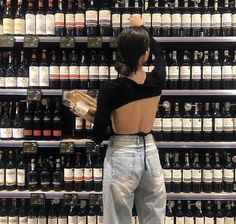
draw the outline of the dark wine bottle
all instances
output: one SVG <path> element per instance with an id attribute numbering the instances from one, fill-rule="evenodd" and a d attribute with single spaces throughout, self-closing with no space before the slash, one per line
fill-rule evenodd
<path id="1" fill-rule="evenodd" d="M 64 36 L 65 32 L 65 15 L 63 11 L 62 6 L 63 1 L 62 0 L 58 0 L 58 6 L 57 10 L 55 14 L 55 30 L 56 36 Z"/>
<path id="2" fill-rule="evenodd" d="M 11 207 L 9 211 L 8 222 L 8 223 L 12 224 L 16 224 L 19 223 L 19 211 L 17 207 L 16 199 L 11 199 Z"/>
<path id="3" fill-rule="evenodd" d="M 14 23 L 14 34 L 17 35 L 25 35 L 26 30 L 25 29 L 25 16 L 23 12 L 22 1 L 23 0 L 18 0 L 17 3 L 17 9 L 15 14 Z"/>
<path id="4" fill-rule="evenodd" d="M 199 8 L 199 4 L 198 2 L 194 2 L 194 7 L 192 17 L 192 36 L 196 37 L 201 36 L 201 32 L 202 18 L 201 12 Z"/>
<path id="5" fill-rule="evenodd" d="M 56 102 L 56 107 L 53 114 L 53 128 L 52 135 L 54 140 L 61 140 L 62 138 L 62 122 L 61 107 L 60 102 L 58 99 Z"/>
<path id="6" fill-rule="evenodd" d="M 40 173 L 40 186 L 42 191 L 49 191 L 51 187 L 51 176 L 49 171 L 48 162 L 46 159 L 43 159 L 42 166 L 43 164 L 42 169 Z"/>
<path id="7" fill-rule="evenodd" d="M 82 7 L 82 0 L 78 0 L 77 2 L 78 6 L 76 7 L 78 7 L 75 14 L 75 30 L 76 36 L 84 36 L 85 34 L 85 15 L 84 11 Z"/>
<path id="8" fill-rule="evenodd" d="M 0 88 L 4 88 L 5 86 L 5 69 L 3 59 L 3 52 L 0 52 Z"/>
<path id="9" fill-rule="evenodd" d="M 35 35 L 36 33 L 36 18 L 34 8 L 34 4 L 33 6 L 34 1 L 30 0 L 28 2 L 28 7 L 26 11 L 25 18 L 26 34 L 27 35 Z"/>
<path id="10" fill-rule="evenodd" d="M 182 191 L 186 193 L 190 193 L 191 192 L 191 188 L 192 174 L 191 168 L 189 160 L 189 153 L 185 153 L 185 161 L 183 167 L 183 174 L 182 187 Z"/>
<path id="11" fill-rule="evenodd" d="M 75 17 L 72 4 L 72 0 L 68 0 L 68 6 L 65 16 L 65 21 L 66 35 L 69 36 L 74 36 L 75 32 Z"/>
<path id="12" fill-rule="evenodd" d="M 56 202 L 55 204 L 53 199 L 51 202 L 50 208 L 49 206 L 48 216 L 48 220 L 47 218 L 48 224 L 57 224 L 58 220 L 57 218 L 56 205 L 55 206 Z"/>
<path id="13" fill-rule="evenodd" d="M 162 16 L 159 5 L 159 0 L 153 0 L 154 6 L 152 10 L 152 32 L 153 36 L 160 37 L 161 35 L 162 20 Z"/>
<path id="14" fill-rule="evenodd" d="M 49 0 L 48 3 L 48 8 L 46 14 L 46 35 L 51 36 L 55 36 L 55 17 L 53 7 L 53 0 Z"/>
<path id="15" fill-rule="evenodd" d="M 49 68 L 47 54 L 46 50 L 42 50 L 42 57 L 41 62 L 39 66 L 39 87 L 42 88 L 49 88 Z"/>
<path id="16" fill-rule="evenodd" d="M 215 219 L 212 211 L 212 203 L 211 201 L 207 201 L 205 211 L 205 223 L 214 223 Z"/>
<path id="17" fill-rule="evenodd" d="M 103 171 L 103 166 L 101 162 L 100 153 L 100 151 L 96 156 L 96 160 L 93 167 L 93 183 L 94 191 L 97 192 L 101 192 L 102 190 Z"/>
<path id="18" fill-rule="evenodd" d="M 227 49 L 225 52 L 224 50 L 224 59 L 222 65 L 222 85 L 223 89 L 231 89 L 232 87 L 233 79 L 232 72 L 233 74 L 232 69 L 232 62 L 230 57 L 229 52 Z"/>
<path id="19" fill-rule="evenodd" d="M 222 141 L 223 139 L 223 117 L 221 113 L 220 112 L 220 103 L 215 103 L 215 109 L 213 121 L 214 125 L 214 141 Z"/>
<path id="20" fill-rule="evenodd" d="M 74 187 L 75 191 L 79 192 L 83 191 L 84 187 L 84 172 L 83 167 L 81 163 L 81 152 L 77 152 L 76 155 L 76 162 L 74 170 L 74 179 L 75 183 L 74 181 L 75 186 Z"/>
<path id="21" fill-rule="evenodd" d="M 171 14 L 170 9 L 168 3 L 165 3 L 164 8 L 162 12 L 162 35 L 165 37 L 167 37 L 171 36 Z"/>
<path id="22" fill-rule="evenodd" d="M 156 113 L 156 118 L 154 119 L 153 130 L 153 135 L 156 141 L 161 141 L 162 139 L 162 122 L 161 113 L 160 115 L 159 108 Z"/>
<path id="23" fill-rule="evenodd" d="M 5 189 L 5 165 L 3 159 L 3 151 L 0 151 L 0 189 L 1 191 Z"/>
<path id="24" fill-rule="evenodd" d="M 202 205 L 202 201 L 198 201 L 195 203 L 196 207 L 195 218 L 195 222 L 201 224 L 199 223 L 204 223 L 205 219 L 203 212 Z"/>
<path id="25" fill-rule="evenodd" d="M 26 166 L 24 156 L 22 152 L 22 150 L 19 157 L 19 161 L 17 167 L 17 189 L 20 191 L 22 191 L 26 189 L 26 183 L 27 185 L 26 178 Z"/>
<path id="26" fill-rule="evenodd" d="M 151 5 L 148 0 L 145 0 L 143 6 L 144 6 L 144 10 L 142 14 L 142 18 L 144 25 L 148 32 L 152 31 L 151 30 L 152 20 L 151 7 L 150 7 Z"/>
<path id="27" fill-rule="evenodd" d="M 171 106 L 169 102 L 168 104 L 164 105 L 165 110 L 164 115 L 162 119 L 162 140 L 165 141 L 170 141 L 172 138 L 172 127 L 171 110 Z"/>
<path id="28" fill-rule="evenodd" d="M 229 0 L 224 0 L 224 7 L 221 12 L 222 16 L 222 35 L 225 36 L 231 36 L 232 24 L 232 12 L 230 8 L 229 7 Z"/>
<path id="29" fill-rule="evenodd" d="M 98 26 L 98 12 L 95 8 L 94 5 L 94 0 L 89 0 L 88 3 L 89 4 L 86 11 L 86 22 L 87 36 L 95 36 L 99 33 L 97 32 Z"/>
<path id="30" fill-rule="evenodd" d="M 92 172 L 92 168 L 91 155 L 92 154 L 88 153 L 85 155 L 87 156 L 87 160 L 84 168 L 84 190 L 87 191 L 92 191 L 93 189 L 93 185 Z"/>
<path id="31" fill-rule="evenodd" d="M 205 112 L 203 116 L 203 141 L 212 141 L 212 136 L 213 126 L 213 122 L 212 115 L 210 113 L 210 105 L 207 101 L 205 104 Z"/>
<path id="32" fill-rule="evenodd" d="M 105 52 L 101 52 L 100 55 L 100 63 L 98 69 L 98 73 L 100 85 L 99 83 L 100 87 L 101 86 L 108 80 L 109 76 L 109 70 L 107 58 L 105 54 Z"/>
<path id="33" fill-rule="evenodd" d="M 190 36 L 191 32 L 192 22 L 192 18 L 191 11 L 189 7 L 189 3 L 188 0 L 184 1 L 184 7 L 182 12 L 182 16 L 181 21 L 182 19 L 182 36 Z"/>
<path id="34" fill-rule="evenodd" d="M 35 159 L 31 159 L 30 167 L 27 173 L 27 179 L 28 187 L 29 191 L 36 191 L 38 188 L 38 174 L 35 163 Z"/>
<path id="35" fill-rule="evenodd" d="M 44 140 L 51 140 L 52 138 L 52 115 L 50 110 L 49 107 L 50 102 L 49 99 L 47 99 L 46 106 L 44 113 L 43 120 L 43 130 L 42 135 Z"/>
<path id="36" fill-rule="evenodd" d="M 28 88 L 29 86 L 29 71 L 27 63 L 27 59 L 26 59 L 24 51 L 21 51 L 21 55 L 20 64 L 17 71 L 17 81 L 16 79 L 17 84 L 17 88 Z M 1 62 L 0 64 L 1 66 Z M 0 72 L 1 74 L 1 70 Z"/>
<path id="37" fill-rule="evenodd" d="M 170 89 L 178 89 L 179 85 L 179 77 L 180 79 L 179 74 L 180 76 L 179 66 L 177 58 L 177 51 L 173 51 L 172 54 L 172 58 L 169 68 L 169 75 L 170 85 Z"/>
<path id="38" fill-rule="evenodd" d="M 122 28 L 123 30 L 129 27 L 130 27 L 129 20 L 129 19 L 131 15 L 131 14 L 129 6 L 129 0 L 125 0 L 124 3 L 125 3 L 124 8 L 122 12 L 121 22 Z"/>
<path id="39" fill-rule="evenodd" d="M 210 163 L 210 155 L 211 154 L 207 153 L 205 155 L 205 162 L 203 166 L 203 179 L 202 177 L 203 185 L 203 191 L 207 193 L 208 193 L 212 192 L 213 176 L 213 172 L 212 167 Z"/>
<path id="40" fill-rule="evenodd" d="M 175 212 L 175 220 L 176 224 L 179 224 L 184 223 L 184 218 L 183 205 L 182 201 L 177 201 L 177 208 Z"/>
<path id="41" fill-rule="evenodd" d="M 56 168 L 54 172 L 53 173 L 53 190 L 56 191 L 62 191 L 64 186 L 63 185 L 63 173 L 61 167 L 61 163 L 60 159 L 56 159 Z"/>
<path id="42" fill-rule="evenodd" d="M 217 207 L 215 218 L 215 223 L 217 224 L 224 223 L 225 219 L 224 221 L 224 216 L 222 206 L 222 202 L 220 201 L 216 201 Z"/>
<path id="43" fill-rule="evenodd" d="M 234 139 L 234 120 L 232 114 L 230 113 L 231 107 L 231 103 L 229 102 L 225 102 L 224 107 L 223 124 L 224 141 L 233 141 Z"/>
<path id="44" fill-rule="evenodd" d="M 202 72 L 202 68 L 201 63 L 199 60 L 199 56 L 198 58 L 199 53 L 198 51 L 194 51 L 194 60 L 192 66 L 192 71 L 191 75 L 192 74 L 191 78 L 192 84 L 192 89 L 201 89 Z"/>
<path id="45" fill-rule="evenodd" d="M 218 3 L 219 1 L 218 0 L 214 0 L 214 9 L 212 13 L 212 36 L 220 36 L 221 34 L 221 26 L 222 22 L 221 18 L 221 14 L 218 7 L 219 6 Z"/>
<path id="46" fill-rule="evenodd" d="M 14 151 L 10 150 L 8 156 L 8 162 L 6 164 L 6 190 L 8 191 L 12 191 L 16 189 L 16 164 L 14 158 L 13 152 Z"/>
<path id="47" fill-rule="evenodd" d="M 60 75 L 61 89 L 69 89 L 69 68 L 68 64 L 67 55 L 66 51 L 62 51 L 62 61 L 60 67 L 59 66 Z"/>
<path id="48" fill-rule="evenodd" d="M 36 35 L 46 35 L 46 17 L 43 5 L 43 0 L 38 0 L 38 8 L 36 12 Z"/>
<path id="49" fill-rule="evenodd" d="M 39 67 L 37 61 L 37 54 L 36 50 L 33 50 L 32 53 L 32 58 L 31 62 L 29 66 L 29 87 L 34 88 L 40 87 L 39 86 Z"/>
<path id="50" fill-rule="evenodd" d="M 191 105 L 189 103 L 185 103 L 184 109 L 185 107 L 185 112 L 183 116 L 183 132 L 182 139 L 185 141 L 191 141 L 192 139 L 192 132 L 193 128 L 192 125 L 193 121 L 192 117 L 190 113 L 191 109 Z"/>
<path id="51" fill-rule="evenodd" d="M 218 193 L 222 192 L 223 188 L 223 171 L 222 167 L 220 163 L 220 156 L 218 152 L 215 152 L 215 162 L 213 170 L 213 191 L 217 193 Z"/>
<path id="52" fill-rule="evenodd" d="M 74 133 L 73 135 L 75 139 L 81 139 L 83 138 L 85 133 L 84 132 L 84 121 L 82 117 L 79 117 L 75 116 L 75 121 L 74 125 L 75 123 L 74 129 Z"/>
<path id="53" fill-rule="evenodd" d="M 23 121 L 20 115 L 20 104 L 18 101 L 16 104 L 15 117 L 13 121 L 13 130 L 12 128 L 13 135 L 13 139 L 16 140 L 22 140 L 24 137 L 23 133 L 24 131 L 23 125 Z"/>
<path id="54" fill-rule="evenodd" d="M 202 66 L 202 85 L 203 89 L 211 89 L 212 87 L 212 67 L 211 63 L 209 59 L 209 53 L 208 51 L 204 51 L 204 58 Z"/>
<path id="55" fill-rule="evenodd" d="M 232 88 L 235 89 L 236 87 L 236 49 L 234 52 L 234 59 L 232 63 Z M 236 18 L 236 13 L 235 16 Z M 1 70 L 0 73 L 1 75 Z"/>
<path id="56" fill-rule="evenodd" d="M 7 0 L 6 3 L 6 7 L 4 11 L 3 18 L 3 35 L 14 35 L 14 22 L 12 12 L 12 5 L 11 0 Z"/>
<path id="57" fill-rule="evenodd" d="M 234 223 L 234 218 L 235 220 L 234 214 L 232 210 L 232 203 L 231 201 L 227 201 L 225 206 L 226 208 L 224 221 L 226 222 L 224 223 Z"/>
<path id="58" fill-rule="evenodd" d="M 202 139 L 202 118 L 199 112 L 200 108 L 198 107 L 200 107 L 199 103 L 195 103 L 195 111 L 193 117 L 193 131 L 192 135 L 193 137 L 193 141 L 201 141 Z"/>
<path id="59" fill-rule="evenodd" d="M 182 139 L 182 129 L 183 131 L 182 122 L 182 118 L 180 114 L 179 113 L 179 103 L 175 103 L 175 108 L 172 120 L 172 140 L 175 141 L 181 141 Z"/>
<path id="60" fill-rule="evenodd" d="M 202 171 L 201 167 L 199 163 L 199 155 L 198 153 L 194 153 L 194 162 L 192 168 L 192 191 L 195 193 L 200 193 L 202 189 L 202 182 L 201 184 L 202 178 Z"/>
<path id="61" fill-rule="evenodd" d="M 97 60 L 97 56 L 95 51 L 93 51 L 92 50 L 91 55 L 89 70 L 89 83 L 90 89 L 99 89 L 99 84 L 98 69 L 98 65 L 99 65 Z"/>
<path id="62" fill-rule="evenodd" d="M 202 28 L 203 36 L 205 36 L 206 37 L 211 35 L 211 13 L 209 9 L 209 2 L 208 0 L 204 0 L 204 9 L 202 13 Z"/>
<path id="63" fill-rule="evenodd" d="M 17 79 L 16 72 L 14 64 L 13 55 L 13 51 L 9 51 L 8 56 L 8 66 L 6 67 L 5 74 L 5 87 L 8 88 L 16 88 L 17 84 Z"/>
<path id="64" fill-rule="evenodd" d="M 110 36 L 111 34 L 111 10 L 109 8 L 108 1 L 106 0 L 102 2 L 101 3 L 101 7 L 99 11 L 99 18 L 100 34 L 102 36 Z"/>
<path id="65" fill-rule="evenodd" d="M 21 200 L 21 204 L 19 212 L 19 224 L 27 224 L 28 222 L 28 211 L 26 207 L 26 199 L 22 198 Z"/>
<path id="66" fill-rule="evenodd" d="M 225 165 L 223 171 L 224 188 L 224 191 L 227 192 L 233 192 L 233 188 L 234 174 L 234 170 L 231 160 L 232 162 L 231 155 L 230 153 L 227 153 L 227 156 Z"/>
<path id="67" fill-rule="evenodd" d="M 4 106 L 4 113 L 1 121 L 0 136 L 2 140 L 7 140 L 12 139 L 12 125 L 11 114 L 9 113 L 10 111 L 10 107 L 8 103 L 5 103 Z"/>
<path id="68" fill-rule="evenodd" d="M 174 161 L 172 169 L 172 191 L 175 193 L 180 193 L 181 191 L 182 172 L 182 171 L 179 161 L 179 153 L 175 153 Z"/>
<path id="69" fill-rule="evenodd" d="M 185 211 L 185 223 L 194 224 L 194 215 L 192 209 L 193 211 L 191 201 L 187 201 L 187 209 Z"/>
<path id="70" fill-rule="evenodd" d="M 112 12 L 112 36 L 118 36 L 120 34 L 121 30 L 121 16 L 120 7 L 120 3 L 115 1 L 114 4 Z"/>
<path id="71" fill-rule="evenodd" d="M 34 140 L 41 140 L 42 138 L 42 113 L 41 109 L 40 102 L 37 102 L 37 104 L 36 108 L 34 112 L 33 123 L 33 136 Z"/>
<path id="72" fill-rule="evenodd" d="M 33 113 L 30 107 L 30 104 L 27 100 L 26 106 L 27 104 L 26 109 L 24 115 L 24 139 L 27 140 L 32 140 L 33 138 Z"/>
<path id="73" fill-rule="evenodd" d="M 73 166 L 71 162 L 71 159 L 68 155 L 67 160 L 67 162 L 64 168 L 64 183 L 65 191 L 69 192 L 73 191 L 74 187 L 74 173 Z"/>
<path id="74" fill-rule="evenodd" d="M 172 23 L 172 35 L 175 36 L 181 36 L 181 13 L 179 9 L 179 0 L 175 0 L 174 7 L 171 17 Z"/>
<path id="75" fill-rule="evenodd" d="M 1 223 L 6 224 L 8 223 L 8 215 L 9 211 L 7 207 L 7 203 L 6 199 L 1 199 L 0 202 L 1 202 L 0 205 L 1 205 L 0 210 L 0 219 Z"/>
<path id="76" fill-rule="evenodd" d="M 180 79 L 181 89 L 190 89 L 190 83 L 191 73 L 191 69 L 190 62 L 189 53 L 188 51 L 184 51 L 182 65 L 181 63 L 180 70 Z"/>
<path id="77" fill-rule="evenodd" d="M 172 185 L 172 169 L 170 163 L 170 155 L 169 153 L 165 153 L 165 161 L 163 167 L 164 178 L 165 182 L 166 192 L 168 193 L 172 191 L 171 187 Z"/>
<path id="78" fill-rule="evenodd" d="M 59 67 L 57 61 L 56 51 L 52 51 L 52 59 L 51 63 L 49 67 L 49 84 L 50 88 L 55 89 L 59 89 L 61 87 L 60 78 L 60 74 Z"/>
<path id="79" fill-rule="evenodd" d="M 79 67 L 77 62 L 78 60 L 77 61 L 77 56 L 75 51 L 72 51 L 71 58 L 71 62 L 69 68 L 69 73 L 70 85 L 70 89 L 79 89 L 79 80 L 80 76 L 79 71 Z"/>
<path id="80" fill-rule="evenodd" d="M 90 87 L 88 86 L 89 80 L 89 69 L 86 56 L 85 57 L 85 52 L 83 51 L 82 53 L 80 67 L 80 88 L 83 89 L 87 89 Z"/>

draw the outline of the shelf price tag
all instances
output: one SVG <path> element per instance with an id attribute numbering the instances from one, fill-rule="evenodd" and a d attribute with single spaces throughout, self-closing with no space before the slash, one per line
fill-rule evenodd
<path id="1" fill-rule="evenodd" d="M 34 206 L 45 206 L 45 195 L 42 193 L 31 193 L 30 198 L 30 204 Z"/>
<path id="2" fill-rule="evenodd" d="M 94 142 L 86 142 L 86 145 L 85 150 L 86 148 L 86 153 L 95 154 L 101 153 L 100 152 L 100 146 L 95 144 Z"/>
<path id="3" fill-rule="evenodd" d="M 102 38 L 100 37 L 88 37 L 88 48 L 102 48 Z"/>
<path id="4" fill-rule="evenodd" d="M 27 92 L 27 101 L 41 101 L 42 95 L 42 91 L 39 89 L 28 89 Z"/>
<path id="5" fill-rule="evenodd" d="M 91 194 L 90 193 L 89 198 L 90 205 L 97 206 L 95 205 L 102 206 L 103 205 L 102 200 L 102 194 Z"/>
<path id="6" fill-rule="evenodd" d="M 74 142 L 61 142 L 60 145 L 60 153 L 63 154 L 73 154 L 74 152 Z"/>
<path id="7" fill-rule="evenodd" d="M 75 46 L 75 39 L 72 37 L 61 37 L 60 40 L 60 48 L 74 48 Z"/>
<path id="8" fill-rule="evenodd" d="M 37 48 L 39 44 L 39 38 L 35 36 L 27 36 L 25 37 L 24 38 L 24 48 Z"/>
<path id="9" fill-rule="evenodd" d="M 110 40 L 110 48 L 116 48 L 117 46 L 118 41 L 117 37 L 111 37 Z"/>
<path id="10" fill-rule="evenodd" d="M 76 194 L 65 194 L 64 193 L 63 198 L 64 205 L 77 205 L 78 201 L 78 195 Z"/>
<path id="11" fill-rule="evenodd" d="M 37 142 L 23 142 L 23 153 L 26 154 L 36 154 L 38 150 L 38 147 Z"/>
<path id="12" fill-rule="evenodd" d="M 14 37 L 10 36 L 0 36 L 0 47 L 13 47 L 14 45 Z"/>

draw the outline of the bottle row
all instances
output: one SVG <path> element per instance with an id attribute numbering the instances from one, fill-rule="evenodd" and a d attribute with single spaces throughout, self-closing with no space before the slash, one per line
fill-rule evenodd
<path id="1" fill-rule="evenodd" d="M 235 224 L 235 201 L 178 201 L 167 201 L 166 211 L 165 224 L 197 224 L 195 223 L 202 224 Z"/>
<path id="2" fill-rule="evenodd" d="M 156 116 L 153 127 L 154 136 L 157 141 L 191 141 L 235 141 L 236 122 L 234 104 L 228 102 L 220 103 L 218 102 L 210 104 L 209 102 L 201 103 L 198 102 L 194 104 L 188 103 L 181 104 L 177 103 L 171 105 L 170 101 L 164 101 L 160 106 L 161 113 L 158 109 Z"/>
<path id="3" fill-rule="evenodd" d="M 100 152 L 92 153 L 88 150 L 84 153 L 78 152 L 74 155 L 60 156 L 60 158 L 57 156 L 40 156 L 34 155 L 34 157 L 27 154 L 23 154 L 23 151 L 9 150 L 7 154 L 0 150 L 0 190 L 14 191 L 16 189 L 20 191 L 28 190 L 31 191 L 35 191 L 39 190 L 46 191 L 52 190 L 57 191 L 62 191 L 64 190 L 68 192 L 76 191 L 77 192 L 86 191 L 90 192 L 91 191 L 102 192 L 103 166 L 100 156 Z"/>
<path id="4" fill-rule="evenodd" d="M 183 8 L 179 8 L 179 1 L 175 0 L 174 7 L 170 7 L 170 3 L 157 0 L 149 1 L 145 1 L 143 7 L 140 0 L 134 0 L 132 5 L 130 0 L 125 0 L 123 5 L 120 1 L 114 1 L 111 6 L 110 1 L 102 1 L 99 5 L 99 9 L 95 8 L 94 0 L 89 0 L 87 6 L 84 5 L 82 0 L 78 0 L 78 3 L 75 8 L 72 0 L 68 0 L 68 4 L 63 8 L 63 1 L 59 0 L 57 6 L 53 6 L 53 0 L 47 1 L 47 5 L 43 0 L 38 0 L 37 9 L 34 8 L 34 1 L 28 1 L 28 7 L 22 7 L 22 0 L 18 0 L 17 6 L 17 10 L 12 10 L 12 5 L 11 0 L 7 0 L 6 5 L 2 10 L 2 35 L 32 35 L 83 36 L 83 35 L 94 36 L 98 35 L 105 36 L 118 35 L 122 29 L 129 27 L 129 18 L 132 14 L 143 18 L 144 24 L 148 29 L 152 28 L 152 35 L 157 36 L 220 36 L 218 35 L 228 36 L 236 34 L 236 14 L 235 12 L 236 4 L 231 8 L 228 0 L 224 0 L 223 8 L 219 8 L 218 0 L 214 0 L 214 8 L 209 8 L 209 4 L 208 0 L 204 0 L 204 7 L 199 9 L 199 1 L 194 1 L 193 8 L 190 8 L 191 1 L 184 1 Z M 161 4 L 164 8 L 159 8 Z"/>
<path id="5" fill-rule="evenodd" d="M 163 170 L 167 192 L 171 192 L 178 193 L 183 192 L 188 193 L 192 192 L 197 193 L 203 192 L 208 193 L 214 192 L 219 193 L 223 191 L 226 192 L 231 192 L 235 191 L 235 182 L 236 178 L 235 173 L 235 164 L 232 163 L 232 159 L 235 163 L 235 156 L 231 155 L 231 153 L 226 153 L 225 151 L 222 153 L 217 152 L 213 153 L 203 153 L 199 155 L 199 153 L 193 153 L 193 152 L 181 154 L 176 152 L 174 153 L 165 153 L 165 158 L 163 162 Z"/>

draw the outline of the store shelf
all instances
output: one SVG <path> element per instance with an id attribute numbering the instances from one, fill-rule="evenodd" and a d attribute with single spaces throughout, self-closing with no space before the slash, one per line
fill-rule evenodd
<path id="1" fill-rule="evenodd" d="M 236 148 L 236 142 L 157 142 L 157 147 L 160 148 Z"/>
<path id="2" fill-rule="evenodd" d="M 3 95 L 8 96 L 16 95 L 21 96 L 26 96 L 27 94 L 27 89 L 0 89 L 0 95 L 5 96 Z M 57 96 L 61 96 L 63 94 L 63 90 L 59 89 L 43 89 L 41 90 L 43 95 L 47 95 L 52 96 L 56 95 Z"/>

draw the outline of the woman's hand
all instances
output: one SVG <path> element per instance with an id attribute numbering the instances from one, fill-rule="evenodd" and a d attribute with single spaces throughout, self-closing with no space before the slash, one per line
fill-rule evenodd
<path id="1" fill-rule="evenodd" d="M 129 18 L 129 22 L 131 26 L 142 26 L 143 25 L 143 21 L 142 18 L 141 18 L 137 16 L 132 16 Z"/>

